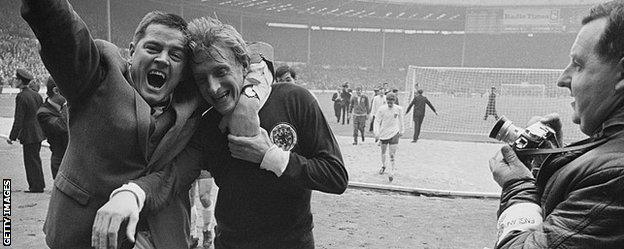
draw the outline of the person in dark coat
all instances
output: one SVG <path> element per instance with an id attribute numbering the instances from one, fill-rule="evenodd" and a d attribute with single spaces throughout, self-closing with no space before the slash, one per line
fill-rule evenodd
<path id="1" fill-rule="evenodd" d="M 86 248 L 106 246 L 105 242 L 92 237 L 93 223 L 97 214 L 111 195 L 122 199 L 125 209 L 129 205 L 137 205 L 137 197 L 128 190 L 113 192 L 133 179 L 165 166 L 186 146 L 195 128 L 193 121 L 202 114 L 197 109 L 200 103 L 197 88 L 185 73 L 188 57 L 187 23 L 181 16 L 155 11 L 147 13 L 139 23 L 129 47 L 130 60 L 121 57 L 118 47 L 109 42 L 92 38 L 89 29 L 67 0 L 22 0 L 21 14 L 31 28 L 41 45 L 40 55 L 44 64 L 68 103 L 69 121 L 69 143 L 54 183 L 43 229 L 47 246 L 51 248 Z M 141 247 L 146 239 L 159 248 L 188 248 L 190 240 L 189 229 L 189 216 L 184 207 L 190 206 L 188 194 L 181 200 L 163 208 L 160 212 L 146 209 L 126 222 L 137 224 L 137 235 L 131 231 L 111 240 L 111 244 L 123 248 L 133 248 L 135 239 Z M 171 229 L 173 223 L 177 229 Z"/>
<path id="2" fill-rule="evenodd" d="M 333 94 L 332 98 L 335 115 L 337 119 L 337 123 L 340 123 L 341 112 L 344 104 L 341 97 L 341 91 L 340 86 L 337 91 Z"/>
<path id="3" fill-rule="evenodd" d="M 426 97 L 422 95 L 424 90 L 419 89 L 409 105 L 407 109 L 405 114 L 407 115 L 412 107 L 414 107 L 413 116 L 414 127 L 414 131 L 412 143 L 414 143 L 418 141 L 422 123 L 424 119 L 425 113 L 425 105 L 428 105 L 435 114 L 438 115 L 434 107 L 431 103 Z"/>
<path id="4" fill-rule="evenodd" d="M 27 71 L 23 69 L 16 69 L 16 78 L 19 82 L 15 85 L 21 89 L 16 98 L 16 105 L 13 125 L 7 142 L 11 144 L 18 138 L 23 148 L 23 156 L 29 190 L 25 192 L 35 193 L 39 193 L 43 192 L 45 185 L 42 168 L 40 154 L 41 143 L 44 139 L 44 135 L 36 119 L 36 114 L 37 110 L 42 104 L 42 98 L 39 94 L 35 92 L 29 87 L 29 83 L 33 80 L 33 76 Z"/>
<path id="5" fill-rule="evenodd" d="M 498 117 L 496 109 L 496 89 L 493 85 L 490 90 L 490 93 L 488 97 L 488 102 L 486 107 L 486 111 L 484 116 L 484 120 L 487 120 L 487 118 L 489 115 L 493 115 L 495 119 L 498 119 Z"/>
<path id="6" fill-rule="evenodd" d="M 37 120 L 45 135 L 50 146 L 49 148 L 51 152 L 51 161 L 50 166 L 53 179 L 55 179 L 68 144 L 67 109 L 66 100 L 60 93 L 52 77 L 49 77 L 46 82 L 47 94 L 47 98 L 37 112 Z"/>
<path id="7" fill-rule="evenodd" d="M 351 89 L 349 89 L 349 85 L 346 81 L 342 86 L 342 90 L 340 95 L 343 103 L 341 110 L 342 122 L 343 126 L 345 123 L 345 119 L 347 124 L 349 124 L 350 119 L 349 114 L 350 100 L 352 95 L 351 93 Z"/>
<path id="8" fill-rule="evenodd" d="M 528 126 L 538 122 L 551 127 L 557 135 L 557 148 L 550 148 L 550 153 L 537 169 L 530 170 L 518 157 L 516 150 L 505 144 L 489 162 L 492 177 L 501 188 L 500 202 L 498 206 L 496 227 L 497 241 L 493 248 L 499 249 L 518 248 L 555 248 L 578 249 L 592 248 L 609 249 L 621 249 L 624 245 L 624 152 L 624 72 L 622 56 L 624 49 L 622 42 L 624 38 L 624 1 L 616 0 L 596 4 L 581 21 L 582 25 L 570 50 L 570 61 L 562 71 L 557 81 L 557 86 L 569 90 L 572 98 L 571 119 L 588 138 L 563 147 L 561 118 L 555 113 L 530 119 Z"/>

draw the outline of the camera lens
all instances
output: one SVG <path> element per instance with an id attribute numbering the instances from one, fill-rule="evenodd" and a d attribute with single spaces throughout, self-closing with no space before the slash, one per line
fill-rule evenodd
<path id="1" fill-rule="evenodd" d="M 501 116 L 497 121 L 490 133 L 489 137 L 508 143 L 512 143 L 520 137 L 523 130 L 519 128 L 512 124 L 513 123 L 503 116 Z"/>

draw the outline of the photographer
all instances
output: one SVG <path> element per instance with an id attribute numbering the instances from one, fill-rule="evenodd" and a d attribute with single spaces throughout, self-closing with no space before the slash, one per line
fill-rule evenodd
<path id="1" fill-rule="evenodd" d="M 518 158 L 511 146 L 505 146 L 489 163 L 494 179 L 503 189 L 498 214 L 498 240 L 496 248 L 622 248 L 624 242 L 624 150 L 624 55 L 624 1 L 620 0 L 600 4 L 592 8 L 589 15 L 583 19 L 581 29 L 571 49 L 571 61 L 558 80 L 557 86 L 568 88 L 574 98 L 572 105 L 574 112 L 572 120 L 591 138 L 569 145 L 564 153 L 554 153 L 548 156 L 534 176 Z M 535 121 L 550 125 L 561 138 L 561 123 L 557 114 L 552 114 Z"/>

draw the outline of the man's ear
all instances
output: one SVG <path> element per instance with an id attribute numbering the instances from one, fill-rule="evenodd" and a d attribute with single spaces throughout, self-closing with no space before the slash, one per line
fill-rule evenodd
<path id="1" fill-rule="evenodd" d="M 134 53 L 135 51 L 135 43 L 133 42 L 132 41 L 129 45 L 129 55 L 131 58 Z"/>
<path id="2" fill-rule="evenodd" d="M 619 71 L 619 76 L 617 81 L 615 85 L 615 92 L 619 94 L 620 93 L 624 92 L 624 58 L 623 58 L 618 61 L 617 68 Z"/>

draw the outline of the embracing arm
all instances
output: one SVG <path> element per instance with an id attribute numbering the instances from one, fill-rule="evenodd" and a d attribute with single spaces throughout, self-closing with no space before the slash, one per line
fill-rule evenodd
<path id="1" fill-rule="evenodd" d="M 290 115 L 298 117 L 296 124 L 298 135 L 296 151 L 284 151 L 271 141 L 266 130 L 261 129 L 261 133 L 253 137 L 241 137 L 228 135 L 229 142 L 228 146 L 232 157 L 260 164 L 260 168 L 273 172 L 280 180 L 301 188 L 339 194 L 345 192 L 348 182 L 348 177 L 338 145 L 317 103 L 308 91 L 303 90 L 289 94 L 285 101 L 292 107 Z"/>
<path id="2" fill-rule="evenodd" d="M 194 137 L 185 148 L 174 160 L 171 165 L 160 171 L 150 173 L 140 178 L 132 180 L 129 182 L 137 185 L 145 193 L 144 210 L 152 211 L 156 211 L 162 208 L 174 195 L 188 190 L 193 182 L 199 175 L 202 168 L 202 153 L 200 142 L 198 138 Z"/>
<path id="3" fill-rule="evenodd" d="M 47 69 L 54 78 L 63 95 L 71 102 L 88 93 L 99 84 L 102 72 L 100 68 L 100 54 L 84 22 L 73 9 L 67 0 L 22 0 L 22 6 L 21 10 L 22 16 L 28 23 L 41 45 L 41 58 Z"/>
<path id="4" fill-rule="evenodd" d="M 117 236 L 122 221 L 127 220 L 126 233 L 127 236 L 133 243 L 140 212 L 145 210 L 155 213 L 165 206 L 179 194 L 188 195 L 188 191 L 192 182 L 199 176 L 199 154 L 195 153 L 199 150 L 190 149 L 188 145 L 176 158 L 173 163 L 156 172 L 152 172 L 140 178 L 133 180 L 112 192 L 109 201 L 102 206 L 97 212 L 94 222 L 92 232 L 92 246 L 99 248 L 116 248 Z"/>

